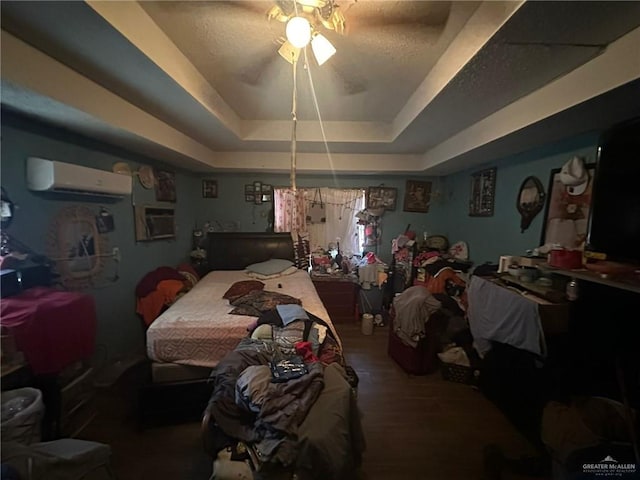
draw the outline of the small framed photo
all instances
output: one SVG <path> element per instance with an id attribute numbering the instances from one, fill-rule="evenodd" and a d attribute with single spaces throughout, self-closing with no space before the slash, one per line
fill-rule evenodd
<path id="1" fill-rule="evenodd" d="M 259 181 L 254 181 L 253 183 L 254 191 L 256 194 L 262 192 L 262 183 Z"/>
<path id="2" fill-rule="evenodd" d="M 255 197 L 254 193 L 245 193 L 245 201 L 247 202 L 251 202 L 251 203 L 255 202 Z"/>
<path id="3" fill-rule="evenodd" d="M 257 206 L 258 205 L 262 204 L 262 194 L 260 193 L 256 193 L 254 196 L 254 202 Z"/>
<path id="4" fill-rule="evenodd" d="M 247 194 L 253 194 L 254 192 L 254 188 L 253 184 L 245 184 L 244 189 L 244 193 Z"/>
<path id="5" fill-rule="evenodd" d="M 270 194 L 262 194 L 262 203 L 271 202 L 272 200 L 272 195 Z"/>
<path id="6" fill-rule="evenodd" d="M 218 198 L 218 189 L 217 180 L 202 180 L 202 194 L 203 198 Z"/>
<path id="7" fill-rule="evenodd" d="M 266 184 L 262 184 L 261 190 L 263 194 L 271 194 L 272 192 L 272 185 Z"/>

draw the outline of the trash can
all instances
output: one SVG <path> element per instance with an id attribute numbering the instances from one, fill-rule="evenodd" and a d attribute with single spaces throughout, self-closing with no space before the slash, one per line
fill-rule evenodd
<path id="1" fill-rule="evenodd" d="M 34 388 L 26 387 L 13 390 L 2 392 L 1 397 L 1 426 L 0 431 L 3 441 L 13 441 L 27 445 L 41 441 L 41 424 L 44 413 L 44 405 L 41 391 Z"/>
<path id="2" fill-rule="evenodd" d="M 374 317 L 372 314 L 366 313 L 362 315 L 362 323 L 361 330 L 364 335 L 373 335 Z"/>

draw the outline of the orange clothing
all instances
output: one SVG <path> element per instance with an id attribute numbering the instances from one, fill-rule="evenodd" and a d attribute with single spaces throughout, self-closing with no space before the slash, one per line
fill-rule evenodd
<path id="1" fill-rule="evenodd" d="M 421 285 L 426 287 L 432 295 L 433 294 L 446 293 L 446 283 L 449 279 L 455 284 L 464 287 L 466 284 L 456 273 L 451 267 L 446 267 L 442 269 L 434 276 L 427 274 L 425 281 L 414 281 L 414 285 Z"/>
<path id="2" fill-rule="evenodd" d="M 137 299 L 136 312 L 142 316 L 147 328 L 159 315 L 165 306 L 171 305 L 175 300 L 179 292 L 185 288 L 184 282 L 179 280 L 170 279 L 160 281 L 157 285 L 155 290 L 143 297 Z"/>

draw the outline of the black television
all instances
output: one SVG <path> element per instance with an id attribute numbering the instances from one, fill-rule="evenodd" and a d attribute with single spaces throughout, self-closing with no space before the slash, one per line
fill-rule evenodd
<path id="1" fill-rule="evenodd" d="M 587 254 L 597 253 L 596 258 L 603 256 L 608 260 L 640 264 L 640 116 L 617 125 L 602 134 L 598 146 L 596 170 L 594 179 L 586 245 Z"/>

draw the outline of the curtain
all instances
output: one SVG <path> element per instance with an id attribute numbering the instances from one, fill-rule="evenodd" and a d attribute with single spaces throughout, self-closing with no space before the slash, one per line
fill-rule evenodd
<path id="1" fill-rule="evenodd" d="M 274 190 L 274 231 L 279 232 L 309 232 L 310 247 L 312 251 L 318 248 L 327 249 L 330 243 L 335 244 L 339 241 L 341 252 L 348 255 L 361 253 L 363 241 L 360 237 L 358 221 L 354 215 L 365 208 L 365 193 L 363 189 L 354 189 L 314 188 L 298 189 L 296 193 L 289 189 L 278 188 Z M 326 222 L 321 223 L 307 223 L 306 216 L 312 202 L 319 200 L 320 195 L 325 211 Z"/>
<path id="2" fill-rule="evenodd" d="M 321 188 L 320 190 L 326 213 L 326 223 L 307 224 L 312 249 L 318 246 L 326 249 L 330 243 L 340 243 L 340 248 L 343 254 L 360 254 L 362 250 L 357 221 L 355 214 L 364 208 L 365 199 L 364 190 L 360 189 L 345 189 Z M 316 189 L 306 189 L 307 206 L 313 201 Z"/>
<path id="3" fill-rule="evenodd" d="M 274 188 L 274 230 L 277 232 L 306 232 L 307 227 L 306 222 L 306 214 L 304 196 L 304 192 L 301 188 L 294 192 L 292 189 L 284 188 Z"/>

